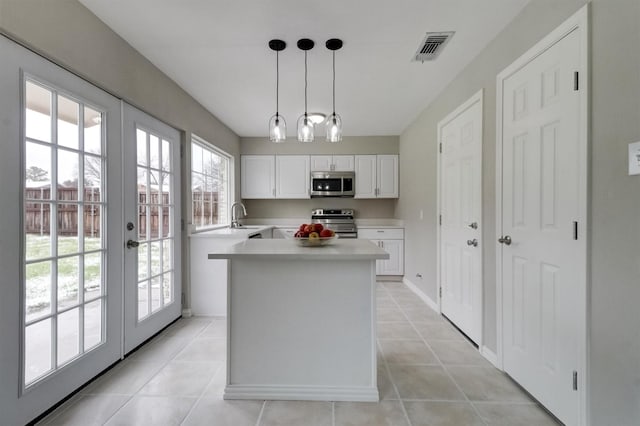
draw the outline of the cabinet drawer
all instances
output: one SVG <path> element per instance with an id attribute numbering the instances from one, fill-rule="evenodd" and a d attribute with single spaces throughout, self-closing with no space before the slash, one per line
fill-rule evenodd
<path id="1" fill-rule="evenodd" d="M 379 240 L 382 239 L 404 239 L 404 228 L 394 228 L 374 229 L 368 228 L 366 229 L 358 229 L 358 238 Z"/>

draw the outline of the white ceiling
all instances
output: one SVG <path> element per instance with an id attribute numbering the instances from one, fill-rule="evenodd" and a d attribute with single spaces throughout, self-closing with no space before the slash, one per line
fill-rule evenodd
<path id="1" fill-rule="evenodd" d="M 289 0 L 79 0 L 89 9 L 211 112 L 240 136 L 268 136 L 268 120 L 275 112 L 275 54 L 267 46 L 269 39 L 280 38 L 287 42 L 287 47 L 280 55 L 280 113 L 285 117 L 290 138 L 296 135 L 296 121 L 304 108 L 304 54 L 295 45 L 299 38 L 311 38 L 317 45 L 308 54 L 309 76 L 308 111 L 331 112 L 331 54 L 323 44 L 330 38 L 341 38 L 345 45 L 336 54 L 336 112 L 343 117 L 345 136 L 399 135 L 460 71 L 513 19 L 529 0 L 325 0 L 319 1 Z M 450 30 L 457 32 L 437 60 L 423 63 L 410 61 L 426 32 Z"/>

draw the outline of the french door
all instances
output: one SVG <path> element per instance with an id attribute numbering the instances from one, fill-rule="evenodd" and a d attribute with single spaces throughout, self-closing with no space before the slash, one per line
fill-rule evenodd
<path id="1" fill-rule="evenodd" d="M 0 237 L 2 252 L 0 258 L 0 408 L 2 424 L 25 424 L 121 357 L 122 291 L 121 280 L 123 265 L 121 184 L 121 108 L 119 100 L 0 36 L 0 133 L 2 152 L 0 156 Z"/>
<path id="2" fill-rule="evenodd" d="M 178 131 L 127 104 L 123 104 L 124 130 L 124 190 L 125 276 L 125 312 L 124 345 L 126 354 L 181 315 L 181 275 L 180 180 L 180 135 Z"/>

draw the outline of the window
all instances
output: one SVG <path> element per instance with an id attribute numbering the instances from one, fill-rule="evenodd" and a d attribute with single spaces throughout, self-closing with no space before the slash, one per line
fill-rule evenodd
<path id="1" fill-rule="evenodd" d="M 197 230 L 217 225 L 226 225 L 230 224 L 229 215 L 230 194 L 229 187 L 229 181 L 231 157 L 221 151 L 214 148 L 201 139 L 195 137 L 192 139 L 191 156 L 192 218 L 192 223 Z"/>

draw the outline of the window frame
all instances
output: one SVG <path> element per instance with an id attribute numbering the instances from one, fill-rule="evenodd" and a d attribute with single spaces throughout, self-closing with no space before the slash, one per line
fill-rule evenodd
<path id="1" fill-rule="evenodd" d="M 230 226 L 230 212 L 231 206 L 235 201 L 235 192 L 234 185 L 235 173 L 234 169 L 235 161 L 234 156 L 195 134 L 191 134 L 189 149 L 189 158 L 188 162 L 189 170 L 189 223 L 190 233 L 198 233 L 223 228 Z M 193 190 L 193 178 L 194 174 L 193 165 L 193 148 L 194 144 L 201 148 L 227 160 L 227 176 L 226 183 L 228 196 L 225 211 L 227 221 L 224 223 L 205 225 L 195 225 L 193 210 L 194 203 Z"/>

